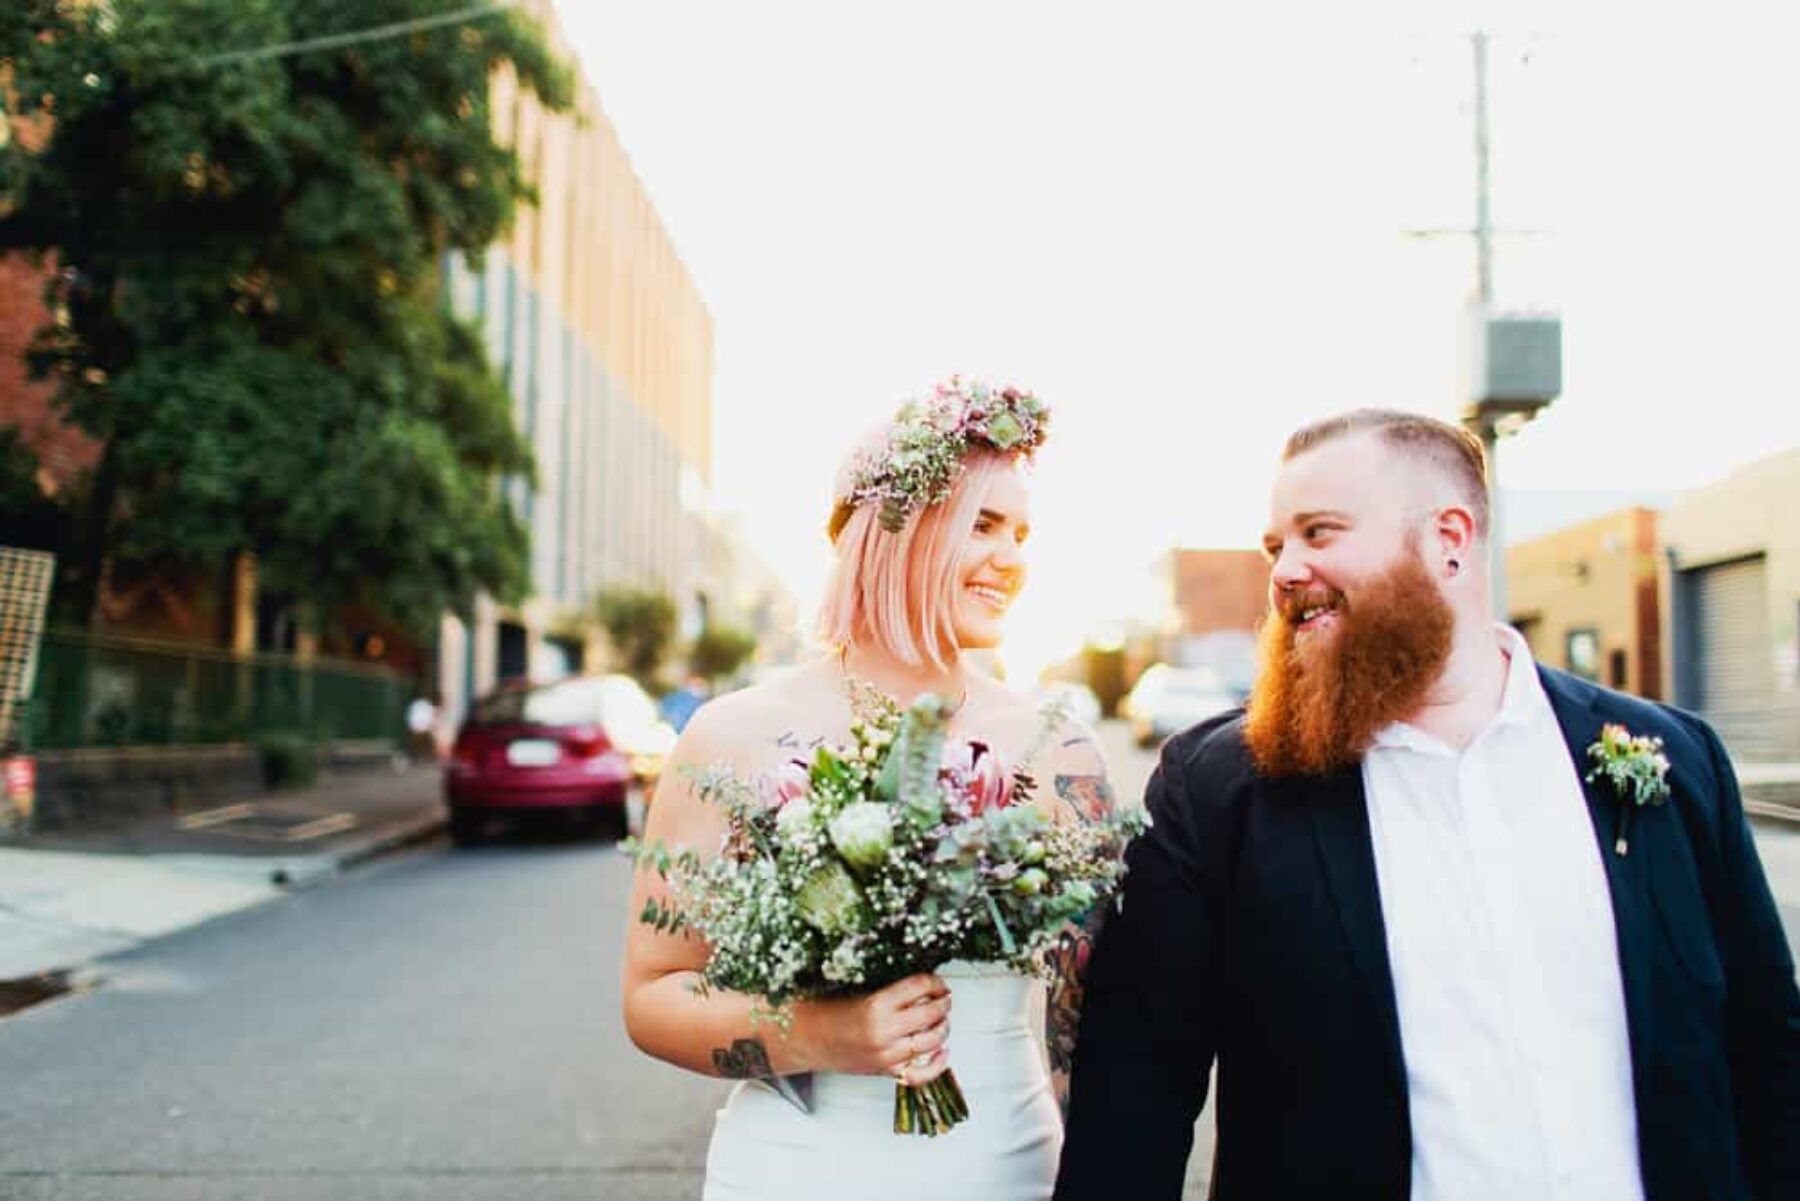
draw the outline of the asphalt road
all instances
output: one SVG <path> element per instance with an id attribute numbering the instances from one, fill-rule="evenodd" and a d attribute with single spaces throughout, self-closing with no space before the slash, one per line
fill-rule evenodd
<path id="1" fill-rule="evenodd" d="M 645 1059 L 628 1044 L 619 1021 L 618 972 L 629 865 L 608 845 L 537 840 L 461 852 L 436 844 L 158 943 L 107 964 L 101 987 L 0 1020 L 0 1198 L 22 1201 L 214 1201 L 335 1201 L 697 1198 L 711 1118 L 725 1087 Z M 1758 838 L 1792 935 L 1800 929 L 1800 830 L 1760 828 Z M 1136 799 L 1154 760 L 1111 727 L 1102 730 L 1119 793 Z M 1210 1114 L 1201 1119 L 1187 1195 L 1202 1197 L 1211 1147 Z"/>
<path id="2" fill-rule="evenodd" d="M 610 846 L 539 843 L 458 853 L 439 845 L 188 932 L 109 965 L 102 988 L 20 1013 L 0 1025 L 0 1198 L 316 1201 L 697 1198 L 702 1148 L 723 1086 L 652 1063 L 629 1046 L 619 1019 L 618 969 L 629 864 Z"/>

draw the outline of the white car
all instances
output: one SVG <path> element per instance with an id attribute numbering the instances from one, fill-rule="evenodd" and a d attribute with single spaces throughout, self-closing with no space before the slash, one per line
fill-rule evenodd
<path id="1" fill-rule="evenodd" d="M 1158 663 L 1146 669 L 1122 704 L 1121 709 L 1128 722 L 1135 742 L 1145 748 L 1157 745 L 1173 734 L 1239 706 L 1240 697 L 1213 672 L 1205 669 L 1186 669 Z"/>

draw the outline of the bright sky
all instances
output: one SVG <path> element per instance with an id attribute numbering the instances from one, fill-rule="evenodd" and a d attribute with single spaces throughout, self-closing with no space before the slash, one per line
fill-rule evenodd
<path id="1" fill-rule="evenodd" d="M 1800 322 L 1800 179 L 1790 153 L 1800 92 L 1778 6 L 1651 25 L 1635 5 L 1627 22 L 1592 4 L 1274 6 L 1114 3 L 1105 6 L 917 0 L 902 5 L 674 0 L 558 0 L 563 23 L 717 323 L 715 503 L 742 512 L 753 545 L 810 611 L 824 571 L 829 478 L 854 434 L 952 370 L 1028 385 L 1055 409 L 1036 481 L 1033 585 L 1014 611 L 1007 658 L 1024 666 L 1065 654 L 1111 619 L 1148 610 L 1149 565 L 1170 545 L 1254 546 L 1263 524 L 1272 462 L 1284 434 L 1301 422 L 1365 402 L 1457 415 L 1462 307 L 1474 284 L 1471 239 L 1407 237 L 1408 229 L 1469 227 L 1473 211 L 1471 28 L 1490 29 L 1495 224 L 1544 231 L 1498 241 L 1496 279 L 1501 304 L 1552 306 L 1565 320 L 1564 395 L 1501 451 L 1501 480 L 1508 490 L 1674 493 L 1800 439 L 1793 345 Z"/>

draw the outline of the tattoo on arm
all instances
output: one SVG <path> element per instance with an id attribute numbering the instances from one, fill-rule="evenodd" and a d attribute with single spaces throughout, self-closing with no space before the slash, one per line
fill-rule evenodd
<path id="1" fill-rule="evenodd" d="M 1061 745 L 1066 748 L 1090 743 L 1094 740 L 1085 735 L 1078 735 L 1064 741 Z"/>
<path id="2" fill-rule="evenodd" d="M 734 1041 L 729 1048 L 715 1048 L 712 1053 L 713 1064 L 719 1076 L 726 1079 L 758 1080 L 768 1085 L 802 1112 L 810 1112 L 812 1097 L 812 1078 L 810 1072 L 783 1077 L 773 1071 L 766 1049 L 760 1039 L 742 1038 Z"/>
<path id="3" fill-rule="evenodd" d="M 734 1041 L 729 1048 L 718 1048 L 713 1050 L 712 1057 L 715 1069 L 720 1076 L 727 1079 L 766 1079 L 774 1076 L 766 1050 L 760 1039 L 745 1038 Z"/>
<path id="4" fill-rule="evenodd" d="M 1096 909 L 1084 926 L 1072 926 L 1059 946 L 1049 954 L 1055 973 L 1047 995 L 1045 1037 L 1054 1094 L 1066 1117 L 1069 1091 L 1081 1010 L 1085 995 L 1085 974 L 1103 911 Z"/>
<path id="5" fill-rule="evenodd" d="M 1058 796 L 1086 820 L 1095 821 L 1111 813 L 1116 809 L 1116 797 L 1105 775 L 1060 775 L 1055 776 L 1055 789 Z"/>
<path id="6" fill-rule="evenodd" d="M 786 731 L 777 737 L 776 741 L 776 745 L 784 749 L 798 749 L 800 744 L 792 731 Z"/>

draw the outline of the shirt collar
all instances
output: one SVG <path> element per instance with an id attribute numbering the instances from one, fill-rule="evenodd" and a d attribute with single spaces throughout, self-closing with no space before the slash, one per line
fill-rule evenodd
<path id="1" fill-rule="evenodd" d="M 1549 711 L 1549 701 L 1543 690 L 1528 643 L 1516 630 L 1501 623 L 1496 623 L 1496 635 L 1500 648 L 1507 654 L 1507 666 L 1500 707 L 1483 731 L 1505 726 L 1527 726 Z M 1375 734 L 1374 746 L 1378 748 L 1401 748 L 1441 754 L 1454 753 L 1438 739 L 1404 722 L 1395 722 Z"/>

